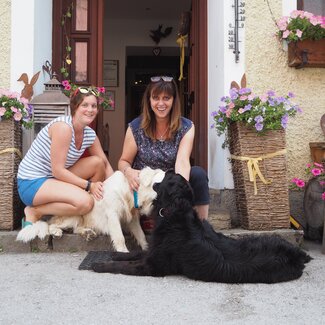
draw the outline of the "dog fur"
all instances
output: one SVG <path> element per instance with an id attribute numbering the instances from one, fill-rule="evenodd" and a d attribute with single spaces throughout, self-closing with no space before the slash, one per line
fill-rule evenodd
<path id="1" fill-rule="evenodd" d="M 159 193 L 154 203 L 155 227 L 147 252 L 119 253 L 112 253 L 112 260 L 101 263 L 93 263 L 92 267 L 94 271 L 126 274 L 130 275 L 151 276 L 182 275 L 192 279 L 210 282 L 237 283 L 273 283 L 294 280 L 301 276 L 306 263 L 312 259 L 304 251 L 278 236 L 246 236 L 239 239 L 230 238 L 214 231 L 211 225 L 206 221 L 201 222 L 193 208 L 193 193 L 187 181 L 180 175 L 167 172 L 163 182 L 154 186 Z"/>
<path id="2" fill-rule="evenodd" d="M 159 169 L 154 170 L 148 167 L 140 171 L 139 178 L 140 185 L 138 191 L 138 210 L 134 206 L 134 197 L 127 180 L 121 171 L 117 171 L 104 182 L 104 198 L 100 201 L 95 200 L 93 209 L 87 214 L 83 216 L 53 216 L 47 223 L 47 234 L 57 237 L 61 237 L 65 229 L 73 229 L 73 232 L 81 235 L 89 240 L 100 234 L 110 236 L 115 250 L 122 252 L 128 252 L 122 230 L 122 225 L 129 230 L 143 250 L 147 249 L 148 244 L 140 224 L 140 215 L 149 215 L 153 208 L 152 204 L 157 195 L 153 188 L 154 183 L 161 182 L 166 173 Z M 16 239 L 26 242 L 31 240 L 39 235 L 43 237 L 46 234 L 44 226 L 45 222 L 40 221 L 21 230 Z"/>

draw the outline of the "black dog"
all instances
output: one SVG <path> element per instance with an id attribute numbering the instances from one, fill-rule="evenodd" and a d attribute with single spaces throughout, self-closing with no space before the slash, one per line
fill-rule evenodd
<path id="1" fill-rule="evenodd" d="M 272 283 L 293 280 L 300 277 L 305 266 L 312 258 L 299 248 L 292 245 L 278 236 L 247 236 L 237 240 L 215 232 L 210 224 L 206 221 L 201 222 L 192 206 L 193 200 L 192 191 L 188 183 L 181 175 L 167 172 L 163 182 L 154 186 L 158 194 L 157 198 L 154 204 L 155 218 L 155 227 L 147 252 L 120 253 L 113 253 L 112 260 L 102 263 L 94 263 L 92 267 L 94 271 L 146 276 L 163 276 L 180 274 L 192 279 L 213 282 L 236 283 Z"/>

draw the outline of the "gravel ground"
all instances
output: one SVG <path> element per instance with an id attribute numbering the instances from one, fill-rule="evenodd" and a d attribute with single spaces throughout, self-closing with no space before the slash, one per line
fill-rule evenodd
<path id="1" fill-rule="evenodd" d="M 299 280 L 280 284 L 235 284 L 205 283 L 191 280 L 177 276 L 162 278 L 138 277 L 104 274 L 97 274 L 91 271 L 79 271 L 78 267 L 87 253 L 41 253 L 19 254 L 0 254 L 0 325 L 15 324 L 70 324 L 216 324 L 325 324 L 325 255 L 320 254 L 320 246 L 313 243 L 307 243 L 306 248 L 314 259 L 308 264 L 303 275 Z"/>

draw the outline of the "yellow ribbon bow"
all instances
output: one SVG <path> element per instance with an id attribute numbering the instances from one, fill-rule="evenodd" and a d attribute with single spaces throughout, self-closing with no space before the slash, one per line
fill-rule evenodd
<path id="1" fill-rule="evenodd" d="M 15 153 L 20 157 L 18 158 L 22 159 L 22 154 L 20 150 L 16 148 L 8 148 L 0 151 L 0 155 L 6 153 Z"/>
<path id="2" fill-rule="evenodd" d="M 267 180 L 263 175 L 260 170 L 259 165 L 259 161 L 261 161 L 264 159 L 271 158 L 276 156 L 285 154 L 286 153 L 286 149 L 282 149 L 273 153 L 268 154 L 260 156 L 261 157 L 250 157 L 231 155 L 231 158 L 237 160 L 243 161 L 247 161 L 247 166 L 249 174 L 249 178 L 250 182 L 253 182 L 254 186 L 254 195 L 257 195 L 257 191 L 256 176 L 258 176 L 264 184 L 268 185 L 268 184 L 272 183 L 272 180 Z"/>
<path id="3" fill-rule="evenodd" d="M 180 49 L 180 75 L 178 80 L 181 81 L 183 78 L 184 80 L 183 73 L 183 69 L 185 58 L 185 41 L 187 37 L 187 35 L 179 35 L 178 39 L 176 41 L 178 45 L 179 43 Z"/>

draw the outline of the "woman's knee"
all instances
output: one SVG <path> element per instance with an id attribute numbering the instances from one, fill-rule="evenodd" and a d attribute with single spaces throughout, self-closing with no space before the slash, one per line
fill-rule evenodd
<path id="1" fill-rule="evenodd" d="M 190 179 L 189 181 L 193 189 L 194 193 L 194 197 L 195 205 L 208 205 L 210 200 L 209 199 L 209 194 L 208 179 L 206 171 L 201 167 L 197 166 L 192 166 L 194 167 L 191 167 L 190 175 Z"/>
<path id="2" fill-rule="evenodd" d="M 94 199 L 91 195 L 87 194 L 86 196 L 77 202 L 76 207 L 78 211 L 78 215 L 82 215 L 86 214 L 91 211 L 94 205 Z"/>
<path id="3" fill-rule="evenodd" d="M 103 170 L 105 170 L 105 163 L 103 159 L 101 157 L 97 156 L 91 156 L 89 157 L 90 163 L 94 171 Z"/>

